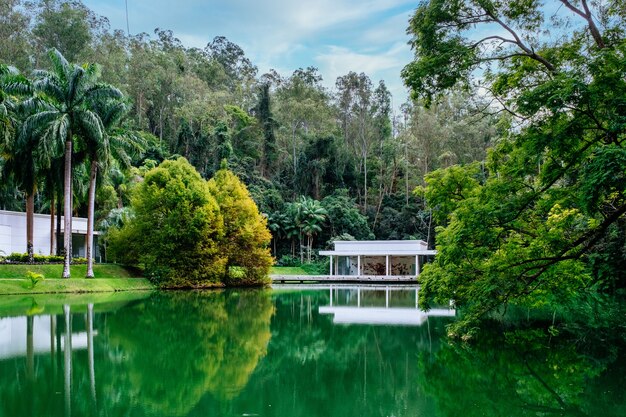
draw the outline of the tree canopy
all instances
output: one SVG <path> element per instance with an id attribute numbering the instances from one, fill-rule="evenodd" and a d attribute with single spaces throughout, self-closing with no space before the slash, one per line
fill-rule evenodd
<path id="1" fill-rule="evenodd" d="M 598 4 L 563 0 L 555 13 L 536 2 L 428 1 L 421 4 L 412 19 L 410 29 L 416 59 L 404 69 L 403 74 L 414 95 L 429 101 L 458 84 L 469 85 L 482 72 L 480 84 L 492 102 L 485 112 L 506 114 L 507 124 L 503 136 L 489 154 L 485 163 L 445 169 L 426 175 L 425 196 L 439 224 L 436 261 L 424 273 L 423 301 L 455 299 L 456 304 L 466 308 L 465 321 L 458 324 L 467 332 L 474 320 L 506 303 L 513 301 L 534 304 L 558 300 L 586 287 L 600 288 L 626 285 L 624 250 L 626 200 L 624 176 L 626 172 L 623 144 L 626 137 L 626 74 L 625 5 L 621 0 Z M 614 268 L 598 268 L 598 258 L 611 257 Z M 475 39 L 475 33 L 486 34 L 480 39 Z"/>

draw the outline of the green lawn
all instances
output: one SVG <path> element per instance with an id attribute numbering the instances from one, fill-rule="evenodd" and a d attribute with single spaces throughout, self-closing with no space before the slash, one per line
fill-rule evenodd
<path id="1" fill-rule="evenodd" d="M 270 274 L 273 275 L 301 275 L 305 276 L 310 274 L 306 272 L 303 268 L 299 267 L 280 267 L 276 266 L 271 268 Z"/>
<path id="2" fill-rule="evenodd" d="M 43 274 L 46 279 L 51 278 L 61 278 L 62 275 L 63 265 L 59 264 L 26 265 L 24 264 L 15 265 L 5 264 L 0 264 L 0 278 L 24 278 L 28 270 L 36 273 Z M 94 274 L 96 278 L 129 278 L 138 277 L 138 275 L 116 264 L 94 264 Z M 70 271 L 73 278 L 84 278 L 86 274 L 87 265 L 72 265 Z"/>
<path id="3" fill-rule="evenodd" d="M 85 293 L 148 290 L 155 288 L 147 279 L 137 277 L 134 273 L 118 265 L 110 264 L 100 264 L 94 265 L 95 279 L 85 279 L 86 265 L 75 265 L 71 267 L 72 279 L 61 279 L 63 265 L 14 265 L 0 264 L 0 295 L 15 294 L 39 294 L 62 293 Z M 36 284 L 33 289 L 25 277 L 28 271 L 43 274 L 46 279 Z"/>

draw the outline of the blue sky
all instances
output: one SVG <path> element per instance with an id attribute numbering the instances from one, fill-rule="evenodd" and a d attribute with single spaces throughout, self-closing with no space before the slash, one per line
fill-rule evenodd
<path id="1" fill-rule="evenodd" d="M 312 0 L 308 1 L 270 0 L 230 0 L 226 1 L 208 0 L 183 0 L 175 1 L 153 0 L 128 0 L 130 34 L 145 32 L 151 34 L 155 28 L 169 29 L 187 46 L 203 47 L 216 36 L 222 35 L 241 46 L 249 58 L 258 66 L 261 74 L 273 68 L 283 75 L 288 75 L 298 67 L 317 66 L 327 87 L 333 87 L 336 78 L 351 70 L 368 74 L 374 83 L 383 78 L 394 96 L 394 107 L 398 108 L 407 98 L 407 91 L 400 78 L 400 71 L 412 58 L 406 33 L 409 18 L 417 5 L 418 0 Z M 125 0 L 82 0 L 91 10 L 110 19 L 112 29 L 126 29 Z"/>

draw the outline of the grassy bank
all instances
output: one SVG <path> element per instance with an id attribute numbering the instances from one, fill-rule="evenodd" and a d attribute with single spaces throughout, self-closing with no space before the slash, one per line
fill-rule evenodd
<path id="1" fill-rule="evenodd" d="M 39 265 L 15 264 L 0 264 L 0 279 L 7 279 L 24 278 L 29 271 L 44 275 L 46 279 L 51 278 L 62 278 L 63 265 L 59 264 L 43 264 Z M 133 278 L 140 276 L 116 264 L 94 264 L 94 271 L 95 278 Z M 86 275 L 87 265 L 72 265 L 70 270 L 73 278 L 84 278 Z"/>
<path id="2" fill-rule="evenodd" d="M 71 267 L 72 279 L 61 279 L 63 265 L 11 265 L 1 264 L 0 269 L 0 295 L 17 294 L 29 294 L 74 293 L 88 293 L 151 290 L 155 287 L 146 279 L 137 277 L 134 273 L 118 265 L 108 264 L 94 265 L 95 279 L 85 279 L 86 271 L 86 265 L 75 265 Z M 45 279 L 37 284 L 32 288 L 30 283 L 25 278 L 28 271 L 44 275 Z"/>
<path id="3" fill-rule="evenodd" d="M 310 275 L 308 272 L 301 267 L 283 267 L 275 266 L 271 268 L 270 274 L 273 275 L 301 275 L 303 276 Z"/>

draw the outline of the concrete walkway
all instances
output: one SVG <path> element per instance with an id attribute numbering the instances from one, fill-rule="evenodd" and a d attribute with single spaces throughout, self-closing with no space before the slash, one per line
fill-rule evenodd
<path id="1" fill-rule="evenodd" d="M 305 283 L 322 282 L 345 283 L 412 283 L 417 284 L 418 282 L 416 276 L 405 276 L 365 275 L 358 276 L 340 275 L 269 275 L 273 283 Z"/>

